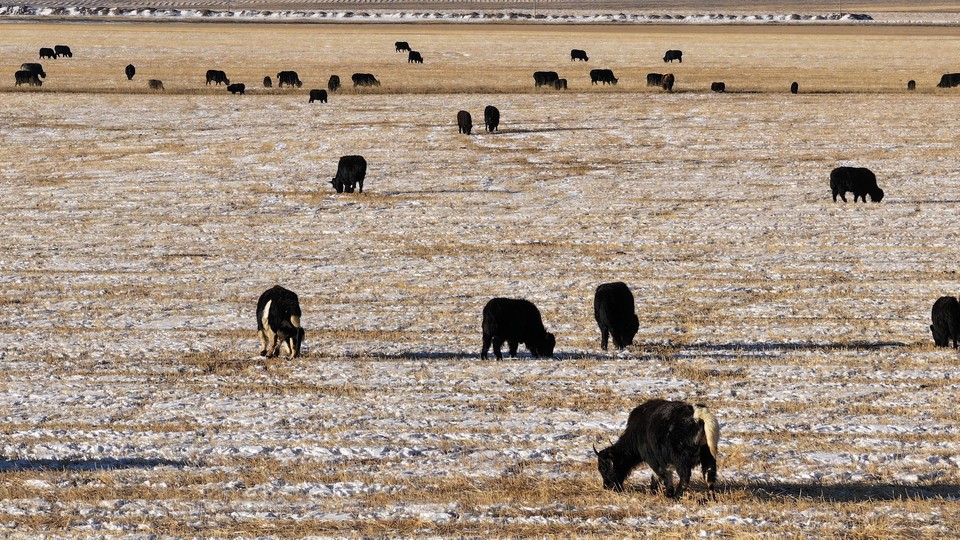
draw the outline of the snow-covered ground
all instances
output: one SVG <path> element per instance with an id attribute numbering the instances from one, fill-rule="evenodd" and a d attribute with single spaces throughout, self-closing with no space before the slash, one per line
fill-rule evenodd
<path id="1" fill-rule="evenodd" d="M 956 351 L 933 349 L 928 328 L 930 307 L 939 295 L 956 295 L 960 168 L 954 123 L 960 104 L 946 94 L 583 94 L 335 95 L 328 106 L 309 105 L 298 95 L 5 94 L 0 111 L 0 299 L 4 332 L 0 336 L 0 526 L 10 534 L 168 534 L 173 536 L 438 535 L 762 535 L 951 535 L 960 513 L 960 428 L 955 403 L 960 380 Z M 631 407 L 652 396 L 705 402 L 722 421 L 720 500 L 698 506 L 700 483 L 678 504 L 648 493 L 646 469 L 636 471 L 625 494 L 603 493 L 591 448 L 619 435 Z M 500 295 L 530 298 L 558 337 L 557 358 L 479 361 L 480 312 L 487 299 Z M 307 339 L 302 360 L 261 360 L 253 311 L 258 294 L 277 282 L 300 294 Z M 615 279 L 631 285 L 642 325 L 633 349 L 602 353 L 592 313 L 593 289 Z M 870 166 L 887 194 L 881 204 L 832 203 L 828 174 L 837 165 Z M 363 194 L 336 195 L 328 184 L 339 156 L 356 152 L 370 163 Z M 473 112 L 476 123 L 490 102 L 503 112 L 500 133 L 459 136 L 451 120 L 459 107 Z"/>

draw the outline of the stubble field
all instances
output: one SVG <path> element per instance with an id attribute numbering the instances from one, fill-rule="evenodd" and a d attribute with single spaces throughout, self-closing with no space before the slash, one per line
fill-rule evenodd
<path id="1" fill-rule="evenodd" d="M 960 165 L 954 119 L 960 112 L 957 91 L 933 88 L 960 50 L 958 29 L 698 28 L 3 24 L 0 94 L 0 301 L 4 312 L 0 342 L 0 525 L 8 536 L 64 535 L 277 536 L 536 536 L 939 537 L 955 534 L 960 508 L 957 352 L 931 346 L 929 308 L 939 295 L 956 295 Z M 679 502 L 648 493 L 649 470 L 637 469 L 623 494 L 602 491 L 591 447 L 617 438 L 632 407 L 652 396 L 707 403 L 722 422 L 719 500 L 700 505 L 701 481 Z M 480 310 L 495 295 L 534 300 L 559 342 L 555 359 L 480 361 Z M 257 356 L 254 304 L 262 291 L 278 282 L 300 294 L 306 337 L 304 358 L 265 360 Z M 603 353 L 592 314 L 592 292 L 600 282 L 627 282 L 636 296 L 641 329 L 630 351 Z M 864 165 L 875 171 L 887 195 L 881 204 L 832 203 L 828 174 L 837 165 Z M 48 81 L 39 89 L 14 88 L 11 73 L 41 46 L 71 44 L 75 58 L 44 61 Z M 335 194 L 329 184 L 340 155 L 357 153 L 370 163 L 364 194 Z M 355 72 L 376 73 L 380 89 L 335 93 L 328 104 L 307 104 L 306 90 Z M 501 132 L 457 135 L 455 114 L 466 108 L 479 124 L 485 104 L 501 108 Z M 206 68 L 222 69 L 251 89 L 244 97 L 202 84 Z M 572 82 L 569 92 L 534 91 L 531 71 L 553 68 Z M 301 90 L 262 90 L 260 78 L 296 68 L 306 83 Z M 647 71 L 676 73 L 679 91 L 668 95 L 641 84 Z M 614 88 L 590 87 L 587 71 L 613 68 L 622 81 Z M 407 39 L 427 62 L 409 66 L 392 44 Z M 684 64 L 665 66 L 659 59 L 667 48 L 684 49 Z M 572 47 L 587 49 L 589 65 L 569 63 Z M 147 92 L 146 78 L 164 79 L 166 93 Z M 725 81 L 732 94 L 708 93 L 713 80 Z M 139 67 L 132 83 L 121 74 L 130 61 Z"/>

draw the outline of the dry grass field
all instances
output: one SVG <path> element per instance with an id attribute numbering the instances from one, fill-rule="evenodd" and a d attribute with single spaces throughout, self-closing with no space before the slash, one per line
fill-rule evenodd
<path id="1" fill-rule="evenodd" d="M 927 327 L 934 299 L 957 292 L 960 159 L 956 150 L 960 91 L 933 88 L 960 52 L 960 30 L 939 28 L 712 28 L 2 24 L 0 94 L 0 306 L 0 526 L 4 536 L 193 537 L 413 536 L 942 538 L 956 535 L 960 514 L 959 354 L 934 347 Z M 653 396 L 703 402 L 715 411 L 722 425 L 719 500 L 700 505 L 701 481 L 679 502 L 648 492 L 649 469 L 637 469 L 623 494 L 603 491 L 591 447 L 618 437 L 631 407 Z M 528 297 L 559 341 L 554 359 L 479 360 L 481 308 L 490 297 Z M 259 358 L 253 310 L 259 293 L 278 282 L 300 294 L 306 331 L 305 356 L 297 360 Z M 641 328 L 634 347 L 623 353 L 600 351 L 591 298 L 598 283 L 625 280 L 636 296 Z M 887 195 L 881 204 L 832 203 L 828 171 L 841 164 L 871 167 Z M 11 73 L 44 45 L 71 44 L 75 58 L 44 61 L 48 81 L 39 89 L 14 88 Z M 364 193 L 336 195 L 328 184 L 339 156 L 356 152 L 370 163 Z M 376 73 L 381 88 L 337 93 L 325 104 L 307 105 L 307 90 L 356 71 Z M 501 132 L 457 135 L 455 114 L 466 108 L 479 124 L 485 104 L 501 108 Z M 534 91 L 530 72 L 554 68 L 571 81 L 569 92 Z M 307 84 L 301 90 L 261 90 L 261 78 L 295 68 Z M 209 67 L 251 87 L 246 97 L 202 84 Z M 667 69 L 678 75 L 676 94 L 647 89 L 641 82 L 647 72 Z M 585 73 L 600 66 L 616 70 L 617 87 L 591 87 Z M 402 38 L 424 53 L 425 65 L 408 65 L 391 45 Z M 683 48 L 685 62 L 666 67 L 659 59 L 667 48 Z M 570 63 L 571 47 L 587 49 L 589 65 Z M 163 79 L 166 92 L 146 91 L 147 78 Z M 726 81 L 730 94 L 709 93 L 714 80 Z M 131 83 L 121 73 L 131 61 L 139 70 Z M 795 79 L 802 94 L 785 92 Z"/>

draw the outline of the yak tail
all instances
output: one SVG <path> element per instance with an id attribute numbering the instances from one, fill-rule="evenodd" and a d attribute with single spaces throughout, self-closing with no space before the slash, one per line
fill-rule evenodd
<path id="1" fill-rule="evenodd" d="M 293 326 L 295 328 L 299 328 L 301 327 L 300 322 L 300 317 L 296 315 L 291 315 L 290 318 L 290 322 Z"/>
<path id="2" fill-rule="evenodd" d="M 704 426 L 704 432 L 707 444 L 714 459 L 718 459 L 718 454 L 717 450 L 720 434 L 719 424 L 713 413 L 704 405 L 696 404 L 694 408 L 693 418 L 696 420 L 702 421 Z"/>

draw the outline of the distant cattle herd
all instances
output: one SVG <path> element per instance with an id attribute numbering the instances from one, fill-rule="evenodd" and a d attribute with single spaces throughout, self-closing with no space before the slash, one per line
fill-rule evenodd
<path id="1" fill-rule="evenodd" d="M 603 487 L 620 491 L 627 476 L 639 463 L 647 463 L 654 471 L 654 486 L 668 496 L 679 497 L 688 485 L 693 467 L 700 466 L 710 492 L 716 482 L 719 433 L 719 423 L 711 411 L 703 405 L 650 399 L 630 412 L 626 429 L 617 441 L 603 450 L 594 449 Z M 517 357 L 519 345 L 524 344 L 534 358 L 553 357 L 557 341 L 556 336 L 547 330 L 539 309 L 531 302 L 524 299 L 497 297 L 487 301 L 481 312 L 481 359 L 486 359 L 491 348 L 497 361 L 503 359 L 502 348 L 506 343 L 510 358 Z M 301 323 L 302 314 L 298 295 L 278 285 L 264 292 L 257 301 L 256 314 L 261 356 L 274 357 L 284 353 L 293 358 L 300 356 L 305 333 Z M 617 350 L 632 346 L 640 327 L 633 294 L 624 282 L 601 283 L 594 292 L 594 317 L 600 331 L 600 349 L 607 350 L 610 338 Z M 843 166 L 832 170 L 828 178 L 833 200 L 847 202 L 846 193 L 852 192 L 855 201 L 878 203 L 885 197 L 875 174 L 867 168 Z M 937 299 L 932 308 L 930 329 L 936 346 L 957 348 L 960 340 L 960 303 L 957 298 L 947 296 Z M 330 182 L 337 193 L 362 193 L 367 172 L 367 160 L 361 155 L 345 155 L 340 158 L 335 175 Z M 25 62 L 15 74 L 15 85 L 41 86 L 47 74 L 39 62 Z M 205 85 L 225 85 L 228 92 L 244 96 L 247 85 L 237 82 L 232 83 L 224 70 L 206 70 Z M 567 89 L 567 80 L 553 70 L 533 72 L 535 88 Z M 309 103 L 327 103 L 329 95 L 341 89 L 340 76 L 330 75 L 326 88 L 309 89 Z M 492 104 L 483 109 L 484 130 L 490 134 L 500 131 L 501 111 Z M 645 85 L 672 91 L 676 82 L 675 74 L 648 73 Z M 619 80 L 611 69 L 599 68 L 589 71 L 591 85 L 616 85 Z M 277 87 L 301 88 L 304 84 L 295 70 L 281 70 L 276 75 Z M 58 45 L 39 49 L 40 59 L 72 58 L 70 47 Z M 350 76 L 354 87 L 378 87 L 381 83 L 373 74 L 358 72 Z M 471 135 L 473 126 L 472 115 L 465 109 L 455 115 L 460 134 Z M 396 41 L 396 52 L 407 52 L 407 63 L 423 63 L 423 56 L 404 41 Z M 938 86 L 944 88 L 960 86 L 960 73 L 943 75 Z M 682 50 L 667 50 L 663 62 L 682 62 Z M 589 58 L 585 50 L 571 49 L 570 61 L 588 62 Z M 147 83 L 151 90 L 164 91 L 163 81 L 150 78 Z M 712 92 L 726 93 L 725 82 L 713 82 L 710 87 Z M 137 72 L 131 63 L 123 70 L 127 80 L 133 80 Z M 263 78 L 263 88 L 272 88 L 273 81 L 269 75 Z M 789 90 L 796 95 L 799 84 L 793 81 Z M 674 487 L 671 472 L 677 472 L 679 483 Z M 917 85 L 911 80 L 906 88 L 913 91 Z"/>

